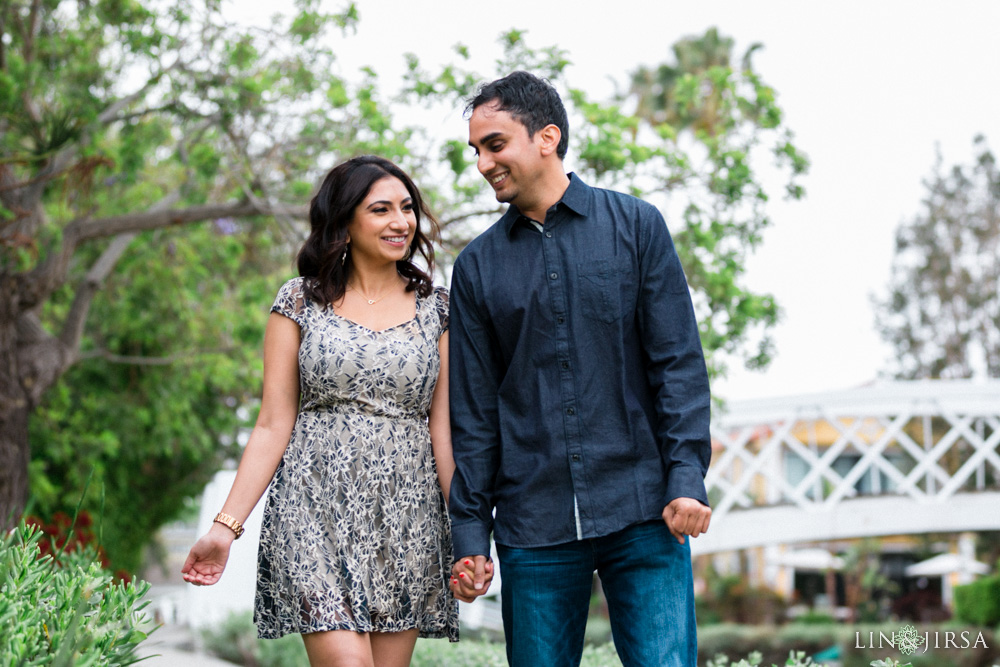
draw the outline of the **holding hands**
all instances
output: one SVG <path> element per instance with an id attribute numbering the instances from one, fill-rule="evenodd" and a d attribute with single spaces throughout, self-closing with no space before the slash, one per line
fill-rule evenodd
<path id="1" fill-rule="evenodd" d="M 494 564 L 488 557 L 480 555 L 458 559 L 453 566 L 450 587 L 455 598 L 461 601 L 469 603 L 477 597 L 487 593 L 493 577 Z"/>

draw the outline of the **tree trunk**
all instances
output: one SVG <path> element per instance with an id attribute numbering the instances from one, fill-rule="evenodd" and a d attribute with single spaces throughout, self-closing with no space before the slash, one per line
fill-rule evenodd
<path id="1" fill-rule="evenodd" d="M 15 279 L 0 277 L 0 527 L 6 530 L 16 524 L 24 509 L 28 498 L 30 450 L 28 431 L 29 417 L 46 390 L 52 386 L 70 363 L 71 352 L 59 340 L 46 332 L 33 312 L 18 312 L 18 291 L 15 287 Z"/>
<path id="2" fill-rule="evenodd" d="M 9 397 L 5 391 L 2 398 L 3 406 L 0 410 L 0 528 L 5 532 L 16 524 L 24 509 L 28 495 L 28 469 L 30 454 L 28 435 L 28 419 L 29 411 L 26 400 L 22 407 L 8 402 Z M 7 377 L 0 381 L 6 383 Z"/>
<path id="3" fill-rule="evenodd" d="M 16 523 L 24 509 L 28 491 L 28 465 L 30 454 L 28 435 L 28 417 L 30 409 L 30 401 L 19 378 L 17 331 L 15 323 L 15 293 L 11 280 L 0 281 L 3 288 L 0 297 L 0 528 L 5 532 Z"/>

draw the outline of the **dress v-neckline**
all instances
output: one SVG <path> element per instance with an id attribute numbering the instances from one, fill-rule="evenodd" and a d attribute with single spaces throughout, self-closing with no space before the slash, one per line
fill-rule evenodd
<path id="1" fill-rule="evenodd" d="M 394 325 L 381 329 L 376 330 L 359 323 L 339 313 L 331 305 L 330 309 L 336 317 L 354 326 L 374 334 L 378 334 L 390 331 L 410 324 L 417 320 L 419 312 L 421 298 L 419 294 L 415 294 L 414 305 L 414 313 L 413 317 Z"/>

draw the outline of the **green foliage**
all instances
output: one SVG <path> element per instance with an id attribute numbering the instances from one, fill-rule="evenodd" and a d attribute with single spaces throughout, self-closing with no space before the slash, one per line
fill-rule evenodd
<path id="1" fill-rule="evenodd" d="M 719 575 L 711 566 L 706 573 L 706 591 L 696 599 L 696 609 L 699 625 L 705 625 L 715 623 L 737 623 L 756 624 L 781 622 L 784 618 L 786 603 L 778 593 L 765 587 L 752 587 L 745 575 Z"/>
<path id="2" fill-rule="evenodd" d="M 74 3 L 66 0 L 39 5 L 37 34 L 31 34 L 25 2 L 5 7 L 2 97 L 11 103 L 0 106 L 0 172 L 23 188 L 0 193 L 17 197 L 10 208 L 28 231 L 0 242 L 0 278 L 22 283 L 43 276 L 41 322 L 52 336 L 72 339 L 71 316 L 111 243 L 100 238 L 78 246 L 63 276 L 49 265 L 63 251 L 64 231 L 73 224 L 146 214 L 154 204 L 179 210 L 202 204 L 281 201 L 302 207 L 320 173 L 343 156 L 361 152 L 398 153 L 406 135 L 384 129 L 391 119 L 378 97 L 375 78 L 353 88 L 334 73 L 330 31 L 353 27 L 358 17 L 353 3 L 337 14 L 323 13 L 315 2 L 299 2 L 299 15 L 278 21 L 272 29 L 247 29 L 223 21 L 216 1 Z M 104 498 L 103 544 L 115 568 L 137 571 L 145 545 L 159 526 L 175 517 L 225 460 L 238 454 L 237 436 L 252 420 L 261 381 L 261 341 L 270 298 L 289 273 L 289 260 L 304 234 L 289 217 L 211 218 L 200 225 L 140 232 L 93 296 L 83 335 L 65 351 L 71 363 L 32 412 L 29 427 L 32 462 L 28 472 L 35 511 L 46 518 L 73 508 L 92 470 L 95 477 L 83 505 L 93 513 Z M 342 103 L 332 113 L 327 100 L 335 97 Z"/>
<path id="3" fill-rule="evenodd" d="M 94 531 L 93 520 L 88 512 L 82 511 L 72 518 L 64 512 L 56 512 L 48 522 L 34 516 L 29 516 L 24 519 L 26 524 L 37 528 L 41 533 L 38 545 L 42 556 L 57 556 L 64 551 L 68 552 L 86 550 L 91 554 L 91 558 L 105 569 L 109 569 L 110 562 Z"/>
<path id="4" fill-rule="evenodd" d="M 846 605 L 851 612 L 853 622 L 871 623 L 883 620 L 884 610 L 888 605 L 882 603 L 897 590 L 897 585 L 882 571 L 879 556 L 882 550 L 879 539 L 866 538 L 855 543 L 844 555 L 843 573 L 845 590 Z"/>
<path id="5" fill-rule="evenodd" d="M 30 407 L 30 485 L 37 512 L 48 517 L 71 508 L 92 469 L 95 480 L 83 503 L 93 513 L 104 498 L 103 544 L 115 568 L 136 569 L 149 536 L 178 513 L 223 461 L 234 455 L 240 432 L 251 422 L 261 380 L 259 353 L 267 306 L 305 232 L 300 212 L 319 177 L 336 162 L 358 153 L 377 153 L 399 162 L 423 187 L 443 222 L 442 267 L 500 212 L 470 157 L 464 136 L 439 139 L 401 120 L 413 106 L 461 106 L 477 82 L 523 68 L 547 77 L 565 92 L 573 129 L 571 155 L 586 180 L 651 198 L 665 209 L 692 287 L 712 372 L 724 373 L 728 357 L 761 367 L 769 360 L 770 344 L 764 332 L 779 316 L 773 298 L 746 290 L 741 278 L 748 253 L 762 240 L 768 197 L 752 167 L 754 154 L 771 149 L 788 175 L 788 195 L 802 196 L 796 180 L 809 166 L 786 132 L 775 94 L 746 63 L 739 70 L 713 56 L 700 65 L 700 52 L 728 52 L 727 41 L 719 36 L 684 42 L 670 99 L 678 113 L 663 119 L 644 113 L 639 90 L 611 100 L 595 100 L 566 81 L 568 54 L 556 47 L 529 48 L 523 30 L 502 35 L 503 53 L 489 77 L 466 70 L 470 48 L 456 45 L 456 62 L 431 75 L 410 55 L 405 90 L 394 96 L 370 68 L 356 74 L 338 71 L 336 32 L 349 33 L 360 18 L 353 2 L 329 14 L 318 0 L 301 0 L 268 28 L 248 28 L 225 21 L 216 0 L 53 0 L 40 4 L 33 23 L 28 2 L 4 4 L 0 104 L 0 282 L 26 288 L 39 302 L 26 314 L 3 302 L 34 333 L 66 365 L 47 369 L 45 398 Z M 204 204 L 243 208 L 238 218 L 208 216 L 184 225 L 180 214 Z M 141 216 L 166 208 L 178 214 L 150 229 L 134 222 Z M 113 222 L 138 232 L 119 257 Z M 103 230 L 74 245 L 73 234 L 85 223 Z M 0 383 L 19 388 L 36 379 L 0 375 Z M 74 315 L 81 302 L 86 316 L 82 334 L 74 334 Z M 101 278 L 92 277 L 108 257 L 114 269 Z"/>
<path id="6" fill-rule="evenodd" d="M 836 622 L 833 616 L 827 613 L 819 612 L 811 609 L 797 616 L 790 622 L 801 625 L 829 625 Z"/>
<path id="7" fill-rule="evenodd" d="M 670 71 L 660 79 L 644 67 L 632 74 L 631 89 L 612 100 L 595 100 L 568 81 L 565 72 L 569 55 L 557 49 L 529 48 L 524 31 L 512 30 L 501 37 L 504 53 L 497 72 L 483 76 L 450 64 L 437 74 L 422 71 L 417 57 L 410 55 L 404 95 L 408 103 L 459 106 L 473 93 L 475 83 L 522 68 L 548 78 L 563 91 L 572 130 L 568 162 L 587 181 L 649 198 L 664 209 L 693 292 L 704 346 L 712 375 L 725 374 L 728 360 L 737 359 L 754 368 L 767 366 L 773 350 L 766 331 L 777 322 L 780 310 L 772 297 L 746 289 L 744 272 L 747 257 L 761 243 L 763 230 L 770 224 L 765 207 L 770 198 L 754 169 L 755 157 L 769 152 L 788 179 L 784 193 L 795 200 L 804 194 L 798 179 L 808 171 L 808 160 L 793 143 L 773 91 L 752 68 L 748 52 L 741 69 L 730 66 L 732 42 L 711 30 L 703 37 L 684 40 L 674 47 L 676 63 L 661 65 L 658 71 Z M 467 211 L 488 209 L 476 199 L 487 199 L 473 161 L 464 159 L 465 137 L 450 139 L 441 150 L 454 189 L 467 201 L 450 201 L 445 210 Z M 462 228 L 451 229 L 458 242 L 473 236 Z M 448 193 L 435 193 L 436 201 L 449 201 Z"/>
<path id="8" fill-rule="evenodd" d="M 813 655 L 831 646 L 847 641 L 847 633 L 838 626 L 777 626 L 721 624 L 698 628 L 699 662 L 713 656 L 746 655 L 757 653 L 762 664 L 781 663 L 791 652 Z"/>
<path id="9" fill-rule="evenodd" d="M 939 157 L 931 177 L 924 183 L 927 191 L 920 213 L 898 227 L 888 298 L 877 303 L 877 322 L 883 338 L 894 347 L 897 359 L 896 374 L 905 379 L 934 378 L 968 378 L 977 373 L 1000 379 L 1000 213 L 1000 169 L 983 136 L 974 139 L 976 154 L 971 165 L 956 165 L 944 171 Z"/>
<path id="10" fill-rule="evenodd" d="M 135 572 L 141 565 L 144 546 L 159 527 L 177 516 L 184 506 L 179 499 L 197 494 L 226 459 L 238 456 L 236 434 L 251 423 L 253 402 L 261 381 L 260 346 L 268 305 L 266 296 L 281 279 L 268 267 L 277 261 L 259 235 L 243 232 L 243 223 L 224 221 L 187 229 L 186 233 L 148 232 L 138 238 L 92 306 L 90 328 L 83 342 L 83 361 L 72 367 L 36 410 L 30 425 L 32 448 L 31 484 L 37 513 L 47 516 L 73 507 L 91 470 L 95 476 L 84 506 L 94 509 L 104 495 L 103 545 L 115 568 Z M 48 305 L 53 312 L 67 306 L 59 293 Z"/>
<path id="11" fill-rule="evenodd" d="M 963 622 L 985 627 L 994 627 L 1000 624 L 1000 575 L 985 577 L 971 583 L 954 588 L 955 617 Z"/>
<path id="12" fill-rule="evenodd" d="M 257 639 L 251 613 L 230 615 L 219 627 L 202 632 L 206 650 L 215 655 L 236 664 L 266 667 L 295 667 L 306 663 L 306 654 L 300 636 L 292 635 L 276 640 Z M 443 639 L 418 639 L 410 667 L 501 667 L 507 664 L 503 641 L 491 641 L 480 638 L 469 638 L 463 630 L 463 639 L 455 644 Z M 589 644 L 584 649 L 581 667 L 620 667 L 621 663 L 611 643 Z"/>
<path id="13" fill-rule="evenodd" d="M 761 663 L 763 657 L 760 652 L 754 651 L 749 654 L 747 658 L 737 661 L 730 661 L 726 655 L 720 654 L 706 663 L 706 667 L 758 667 Z M 791 651 L 783 664 L 787 667 L 827 667 L 823 664 L 813 662 L 812 658 L 808 657 L 806 653 L 801 651 Z M 777 667 L 774 662 L 771 667 Z"/>
<path id="14" fill-rule="evenodd" d="M 891 657 L 883 659 L 876 649 L 854 650 L 855 630 L 866 638 L 869 631 L 886 631 L 885 627 L 856 627 L 831 624 L 826 626 L 766 626 L 720 625 L 699 629 L 699 664 L 708 667 L 758 667 L 783 665 L 787 667 L 825 667 L 810 657 L 832 646 L 840 646 L 844 654 L 844 667 L 874 667 L 880 664 L 907 667 Z M 206 647 L 214 654 L 237 664 L 265 667 L 283 667 L 304 664 L 305 655 L 301 640 L 295 635 L 278 640 L 258 640 L 249 614 L 237 614 L 229 618 L 220 628 L 203 633 Z M 503 640 L 491 641 L 472 636 L 463 629 L 463 639 L 456 644 L 439 639 L 421 639 L 417 641 L 411 665 L 415 667 L 486 667 L 507 665 Z M 992 649 L 933 651 L 907 658 L 916 667 L 978 667 L 997 660 L 992 633 L 983 638 Z M 585 645 L 581 667 L 620 667 L 621 663 L 611 642 Z M 921 627 L 921 632 L 962 632 L 954 626 Z M 747 656 L 731 660 L 730 655 Z"/>
<path id="15" fill-rule="evenodd" d="M 97 666 L 129 665 L 139 661 L 134 651 L 147 636 L 143 630 L 145 617 L 140 611 L 147 605 L 142 599 L 148 589 L 148 583 L 132 581 L 116 584 L 95 560 L 95 551 L 86 549 L 60 552 L 56 557 L 42 556 L 38 543 L 43 534 L 38 529 L 23 523 L 0 541 L 0 571 L 5 573 L 0 588 L 0 652 L 8 665 Z"/>
<path id="16" fill-rule="evenodd" d="M 448 645 L 448 641 L 440 640 L 418 640 L 411 663 L 411 667 L 502 667 L 508 664 L 503 643 L 492 643 L 484 641 L 469 641 L 463 640 L 454 645 Z"/>
<path id="17" fill-rule="evenodd" d="M 265 667 L 297 667 L 308 662 L 303 642 L 299 635 L 290 635 L 274 640 L 258 640 L 251 612 L 230 615 L 219 627 L 201 632 L 205 647 L 208 652 L 235 664 Z"/>

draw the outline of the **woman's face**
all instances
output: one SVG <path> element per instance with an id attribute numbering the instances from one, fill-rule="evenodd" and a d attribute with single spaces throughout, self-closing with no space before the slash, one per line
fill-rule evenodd
<path id="1" fill-rule="evenodd" d="M 377 264 L 400 261 L 406 258 L 415 233 L 417 222 L 414 202 L 402 181 L 392 176 L 387 176 L 374 183 L 367 196 L 357 207 L 347 229 L 351 246 L 352 259 L 355 263 L 362 261 Z"/>

